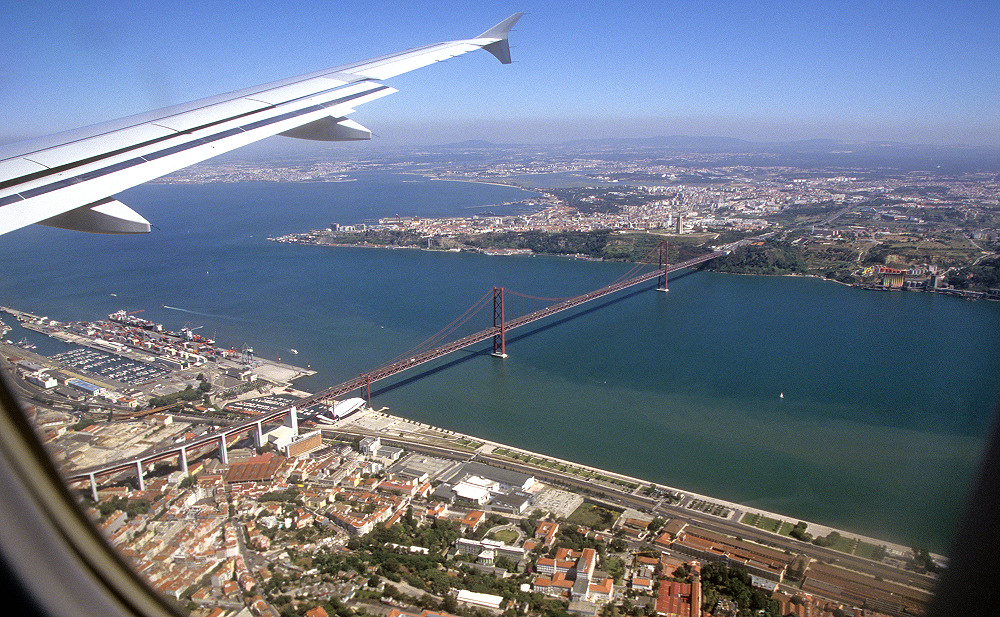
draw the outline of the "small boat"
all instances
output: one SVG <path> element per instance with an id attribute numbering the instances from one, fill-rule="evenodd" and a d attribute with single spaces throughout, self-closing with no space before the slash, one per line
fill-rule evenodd
<path id="1" fill-rule="evenodd" d="M 295 349 L 290 349 L 290 352 L 296 355 L 298 355 L 299 352 Z"/>
<path id="2" fill-rule="evenodd" d="M 784 398 L 784 393 L 782 393 L 784 392 L 780 393 L 779 398 L 782 399 Z"/>

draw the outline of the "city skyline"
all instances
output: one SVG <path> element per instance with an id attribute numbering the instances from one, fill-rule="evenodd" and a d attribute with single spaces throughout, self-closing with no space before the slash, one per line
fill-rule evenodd
<path id="1" fill-rule="evenodd" d="M 764 142 L 819 138 L 952 145 L 996 146 L 1000 141 L 994 59 L 1000 46 L 992 35 L 1000 24 L 1000 9 L 978 2 L 848 3 L 834 7 L 776 1 L 752 6 L 739 3 L 540 3 L 521 0 L 483 8 L 445 1 L 418 8 L 390 1 L 371 7 L 357 3 L 256 3 L 248 9 L 215 2 L 180 6 L 155 3 L 138 10 L 114 2 L 89 11 L 54 1 L 43 7 L 12 7 L 1 52 L 7 59 L 0 108 L 7 121 L 0 139 L 4 143 L 70 129 L 425 44 L 473 36 L 518 10 L 527 13 L 511 34 L 513 66 L 503 68 L 485 54 L 472 54 L 419 72 L 392 80 L 398 94 L 360 108 L 352 117 L 374 130 L 372 147 L 444 143 L 476 138 L 503 143 L 548 143 L 576 139 L 670 135 L 715 135 Z"/>

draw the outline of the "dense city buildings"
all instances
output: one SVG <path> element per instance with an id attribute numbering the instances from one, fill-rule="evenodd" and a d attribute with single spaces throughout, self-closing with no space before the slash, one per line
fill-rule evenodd
<path id="1" fill-rule="evenodd" d="M 737 239 L 765 235 L 760 245 L 748 245 L 708 267 L 723 271 L 759 274 L 809 274 L 869 288 L 928 290 L 972 297 L 1000 297 L 997 244 L 1000 239 L 1000 205 L 997 179 L 988 153 L 963 165 L 928 167 L 923 150 L 883 146 L 902 162 L 899 167 L 870 167 L 871 146 L 844 143 L 800 151 L 754 151 L 748 143 L 746 151 L 688 152 L 651 147 L 579 146 L 541 155 L 513 146 L 485 146 L 490 163 L 472 164 L 454 151 L 424 157 L 419 165 L 400 153 L 399 159 L 379 167 L 436 179 L 501 183 L 536 191 L 536 196 L 472 216 L 435 218 L 401 215 L 373 220 L 333 221 L 329 228 L 275 237 L 278 242 L 329 245 L 404 246 L 437 250 L 478 251 L 501 255 L 548 253 L 600 259 L 641 260 L 646 254 L 632 249 L 641 236 L 669 237 L 677 245 L 674 254 L 724 245 Z M 298 168 L 315 180 L 344 179 L 344 174 L 372 168 L 371 161 L 337 164 L 328 172 L 325 164 L 303 164 L 275 171 L 258 169 L 259 179 Z M 242 180 L 252 176 L 252 166 L 232 165 L 190 171 L 171 181 Z M 937 152 L 943 163 L 959 155 Z"/>

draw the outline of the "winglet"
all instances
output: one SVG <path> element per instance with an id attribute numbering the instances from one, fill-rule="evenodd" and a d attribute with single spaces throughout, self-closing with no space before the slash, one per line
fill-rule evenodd
<path id="1" fill-rule="evenodd" d="M 492 54 L 505 64 L 510 64 L 511 60 L 508 39 L 509 32 L 517 21 L 524 15 L 520 12 L 512 15 L 503 21 L 476 37 L 476 39 L 499 39 L 483 46 L 484 49 Z"/>

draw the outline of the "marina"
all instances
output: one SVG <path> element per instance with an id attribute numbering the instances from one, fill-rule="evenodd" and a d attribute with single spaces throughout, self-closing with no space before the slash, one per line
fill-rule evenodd
<path id="1" fill-rule="evenodd" d="M 103 376 L 136 387 L 164 377 L 170 374 L 169 370 L 113 355 L 97 350 L 85 348 L 76 348 L 50 357 L 61 364 Z"/>
<path id="2" fill-rule="evenodd" d="M 23 330 L 40 333 L 69 345 L 68 349 L 48 355 L 29 352 L 37 347 L 24 337 L 20 343 L 7 342 L 6 353 L 12 360 L 22 355 L 21 372 L 33 373 L 40 383 L 67 383 L 71 378 L 91 389 L 91 396 L 100 393 L 101 403 L 132 407 L 145 405 L 146 400 L 197 385 L 203 379 L 218 386 L 213 392 L 231 391 L 241 384 L 263 380 L 273 386 L 287 389 L 295 379 L 316 374 L 313 370 L 259 357 L 246 345 L 241 351 L 218 348 L 214 341 L 197 335 L 194 328 L 185 327 L 178 333 L 124 311 L 111 312 L 107 321 L 82 321 L 64 322 L 7 307 L 0 307 L 2 311 L 14 316 Z M 51 378 L 50 370 L 63 379 Z M 14 352 L 19 347 L 25 352 Z"/>
<path id="3" fill-rule="evenodd" d="M 272 381 L 291 381 L 297 378 L 315 374 L 313 370 L 255 356 L 251 347 L 240 349 L 216 347 L 214 340 L 205 338 L 193 332 L 196 328 L 182 328 L 180 333 L 175 333 L 152 321 L 136 318 L 122 310 L 108 315 L 108 321 L 88 322 L 84 321 L 64 322 L 7 307 L 0 307 L 0 311 L 13 315 L 23 327 L 69 343 L 73 343 L 147 364 L 160 364 L 173 369 L 196 368 L 211 360 L 229 368 L 244 366 L 263 370 Z M 98 356 L 89 356 L 96 366 Z"/>

